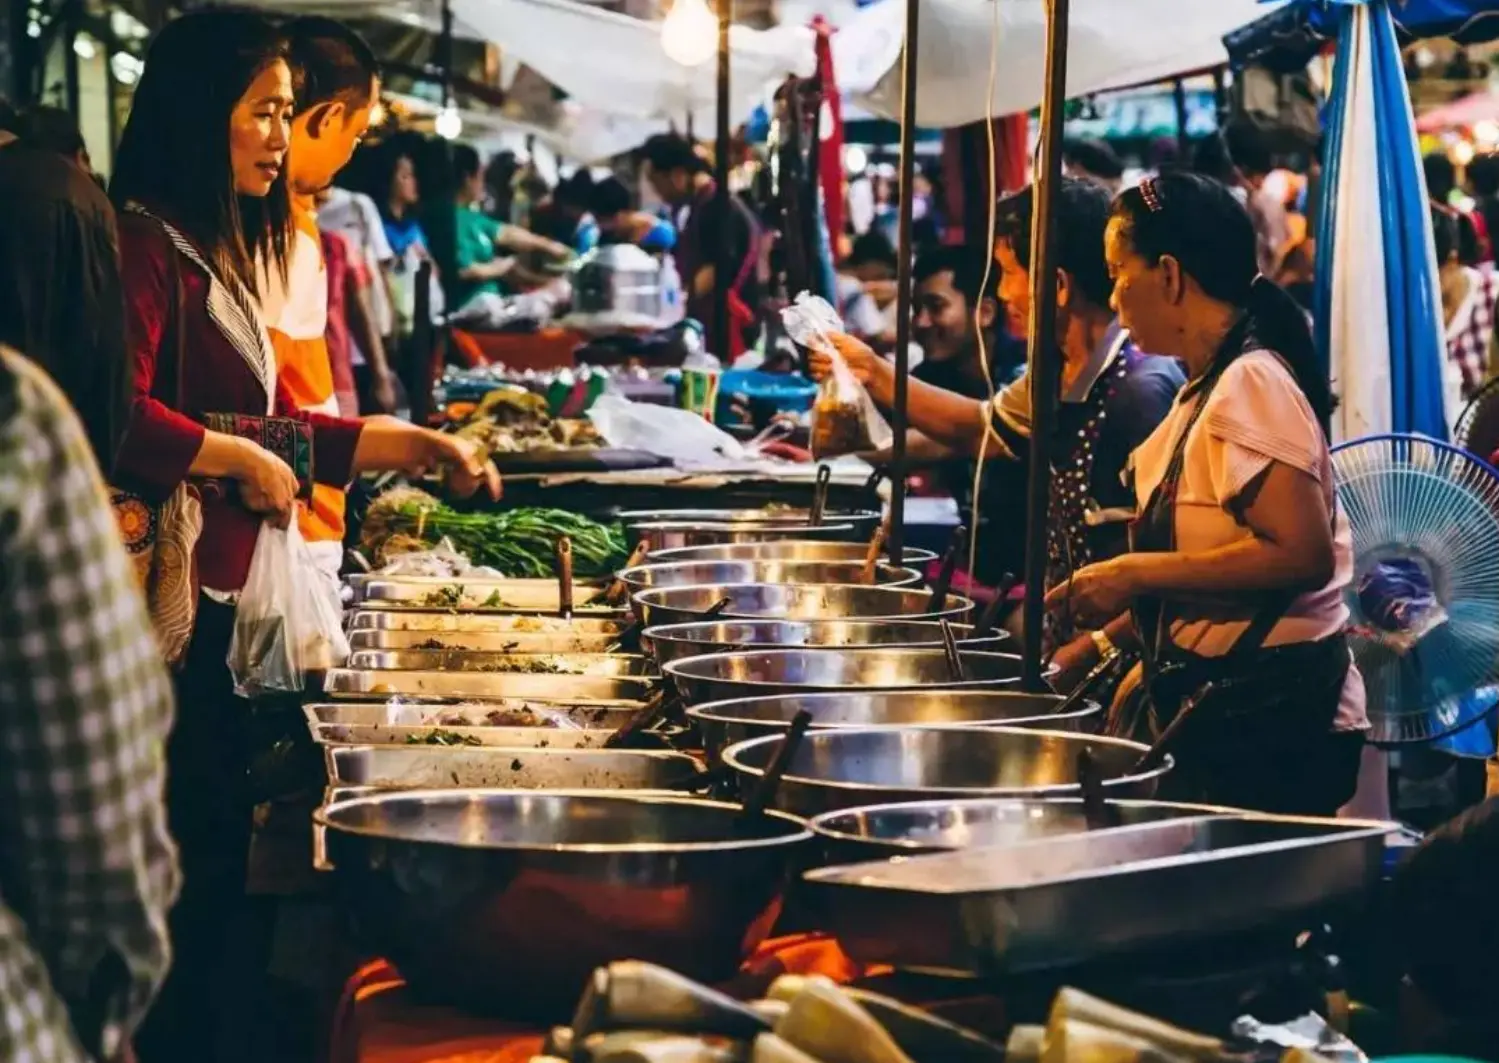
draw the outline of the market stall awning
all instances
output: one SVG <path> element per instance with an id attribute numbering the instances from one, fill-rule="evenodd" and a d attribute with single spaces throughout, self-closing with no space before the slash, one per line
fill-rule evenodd
<path id="1" fill-rule="evenodd" d="M 1499 95 L 1487 91 L 1469 95 L 1453 102 L 1427 111 L 1417 118 L 1416 127 L 1420 133 L 1439 133 L 1448 129 L 1470 128 L 1484 122 L 1499 123 Z"/>
<path id="2" fill-rule="evenodd" d="M 992 59 L 996 69 L 991 114 L 1000 115 L 1031 110 L 1041 103 L 1045 57 L 1046 4 L 1041 0 L 919 0 L 921 17 L 917 69 L 917 122 L 924 127 L 953 127 L 984 119 Z M 1223 35 L 1265 13 L 1263 0 L 1206 0 L 1192 4 L 1176 0 L 1071 0 L 1067 92 L 1070 97 L 1159 80 L 1227 62 Z M 904 34 L 905 0 L 881 0 L 859 11 L 832 39 L 840 86 L 863 105 L 887 118 L 900 113 L 900 54 Z M 999 23 L 998 40 L 990 53 L 996 15 Z"/>
<path id="3" fill-rule="evenodd" d="M 1294 3 L 1247 23 L 1226 37 L 1226 47 L 1236 67 L 1258 62 L 1284 70 L 1304 66 L 1312 57 L 1337 36 L 1347 0 L 1334 3 Z M 1400 43 L 1418 39 L 1450 38 L 1462 44 L 1475 44 L 1499 39 L 1499 8 L 1490 0 L 1402 0 L 1389 11 Z"/>

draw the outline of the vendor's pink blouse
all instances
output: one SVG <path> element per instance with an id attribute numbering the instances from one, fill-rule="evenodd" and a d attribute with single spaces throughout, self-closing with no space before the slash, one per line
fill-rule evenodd
<path id="1" fill-rule="evenodd" d="M 1332 465 L 1328 445 L 1313 412 L 1288 368 L 1274 353 L 1264 350 L 1243 354 L 1228 367 L 1207 400 L 1208 404 L 1187 442 L 1175 513 L 1176 548 L 1184 553 L 1209 550 L 1250 538 L 1253 531 L 1237 520 L 1229 506 L 1272 462 L 1282 462 L 1314 478 L 1322 487 L 1330 508 L 1335 505 Z M 1343 595 L 1353 576 L 1352 536 L 1346 516 L 1337 509 L 1335 521 L 1335 572 L 1326 586 L 1297 598 L 1266 639 L 1266 647 L 1313 641 L 1334 635 L 1348 623 L 1349 613 Z M 1170 605 L 1172 641 L 1184 649 L 1209 657 L 1225 655 L 1250 623 L 1242 599 L 1173 599 Z M 1142 508 L 1164 475 L 1178 437 L 1200 399 L 1200 393 L 1188 387 L 1167 416 L 1132 456 L 1137 504 Z M 1337 731 L 1367 728 L 1364 685 L 1356 667 L 1350 667 L 1335 725 Z"/>

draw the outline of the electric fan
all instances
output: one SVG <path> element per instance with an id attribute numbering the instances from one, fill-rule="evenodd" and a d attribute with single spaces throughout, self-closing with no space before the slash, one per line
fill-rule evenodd
<path id="1" fill-rule="evenodd" d="M 1499 377 L 1483 385 L 1465 407 L 1454 428 L 1453 442 L 1483 460 L 1490 462 L 1499 451 Z"/>
<path id="2" fill-rule="evenodd" d="M 1499 673 L 1499 471 L 1457 447 L 1423 437 L 1384 435 L 1351 441 L 1333 449 L 1337 497 L 1352 528 L 1356 570 L 1346 595 L 1351 614 L 1350 636 L 1354 657 L 1365 680 L 1372 741 L 1384 745 L 1431 742 L 1475 724 L 1494 706 L 1485 689 Z"/>

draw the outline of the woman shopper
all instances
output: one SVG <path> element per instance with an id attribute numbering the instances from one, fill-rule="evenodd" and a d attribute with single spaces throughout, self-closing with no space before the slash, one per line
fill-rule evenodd
<path id="1" fill-rule="evenodd" d="M 255 711 L 235 696 L 226 661 L 237 592 L 243 587 L 263 520 L 285 525 L 313 480 L 339 486 L 364 469 L 447 466 L 456 490 L 472 490 L 484 481 L 497 494 L 499 478 L 467 446 L 386 418 L 364 423 L 295 412 L 277 376 L 256 296 L 256 261 L 284 272 L 290 210 L 284 170 L 293 107 L 292 79 L 280 36 L 260 15 L 212 9 L 167 24 L 152 44 L 116 158 L 112 191 L 119 213 L 127 345 L 134 367 L 134 405 L 116 461 L 117 506 L 145 516 L 122 526 L 180 540 L 192 553 L 200 598 L 179 571 L 158 574 L 152 593 L 179 609 L 158 611 L 158 634 L 169 630 L 184 640 L 175 681 L 179 713 L 168 747 L 168 815 L 180 851 L 184 882 L 170 925 L 175 954 L 172 973 L 137 1042 L 142 1061 L 253 1057 L 253 1031 L 241 1019 L 258 975 L 254 939 L 244 934 L 244 879 L 253 800 L 246 776 Z M 197 510 L 184 485 L 203 482 L 199 533 L 194 541 L 191 516 Z"/>
<path id="2" fill-rule="evenodd" d="M 1085 666 L 1113 645 L 1136 647 L 1144 654 L 1151 734 L 1159 735 L 1183 713 L 1170 744 L 1178 766 L 1163 780 L 1162 795 L 1283 813 L 1332 814 L 1354 794 L 1366 722 L 1363 685 L 1345 639 L 1349 615 L 1342 595 L 1353 571 L 1348 521 L 1336 508 L 1327 427 L 1334 400 L 1316 361 L 1304 315 L 1287 294 L 1258 274 L 1254 226 L 1227 188 L 1199 175 L 1171 174 L 1149 179 L 1115 199 L 1105 241 L 1116 312 L 1143 347 L 1182 359 L 1190 378 L 1167 417 L 1131 456 L 1137 512 L 1128 554 L 1080 570 L 1048 594 L 1048 604 L 1104 632 L 1072 642 L 1059 655 L 1070 669 Z"/>

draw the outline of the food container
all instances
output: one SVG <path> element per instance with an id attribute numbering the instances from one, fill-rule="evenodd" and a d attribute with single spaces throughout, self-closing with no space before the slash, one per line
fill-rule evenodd
<path id="1" fill-rule="evenodd" d="M 746 822 L 737 806 L 684 797 L 562 792 L 458 790 L 374 795 L 328 805 L 316 814 L 337 881 L 367 948 L 395 963 L 413 991 L 425 999 L 536 1023 L 565 1020 L 592 970 L 622 957 L 657 963 L 706 984 L 728 979 L 768 933 L 810 838 L 804 822 L 775 812 Z"/>
<path id="2" fill-rule="evenodd" d="M 639 712 L 642 702 L 578 704 L 537 699 L 455 702 L 441 701 L 431 702 L 403 699 L 387 701 L 349 701 L 307 704 L 303 710 L 309 725 L 338 724 L 355 726 L 528 728 L 617 729 Z"/>
<path id="3" fill-rule="evenodd" d="M 485 634 L 522 636 L 571 635 L 582 637 L 601 635 L 617 635 L 629 625 L 622 619 L 595 615 L 570 617 L 492 613 L 429 612 L 407 612 L 382 609 L 360 609 L 349 614 L 348 627 L 350 631 L 422 632 L 436 638 L 457 634 Z"/>
<path id="4" fill-rule="evenodd" d="M 748 649 L 778 649 L 805 648 L 853 650 L 939 646 L 944 642 L 940 623 L 928 621 L 794 620 L 740 620 L 703 621 L 646 628 L 642 635 L 642 646 L 661 664 L 686 657 Z M 995 652 L 1008 648 L 1012 640 L 1009 634 L 1002 630 L 974 639 L 971 625 L 955 624 L 953 628 L 959 649 Z"/>
<path id="5" fill-rule="evenodd" d="M 687 717 L 696 723 L 710 762 L 726 747 L 756 737 L 785 733 L 798 713 L 804 710 L 812 714 L 812 729 L 821 730 L 920 727 L 1035 727 L 1053 730 L 1071 730 L 1082 727 L 1101 712 L 1097 702 L 1086 702 L 1062 715 L 1057 712 L 1064 699 L 1061 695 L 965 689 L 923 689 L 892 692 L 847 691 L 755 697 L 702 703 L 687 709 Z"/>
<path id="6" fill-rule="evenodd" d="M 565 653 L 531 654 L 499 652 L 475 652 L 456 650 L 413 649 L 409 650 L 363 650 L 352 653 L 344 666 L 349 669 L 383 671 L 387 670 L 449 672 L 474 672 L 544 676 L 606 676 L 613 677 L 640 676 L 653 677 L 658 674 L 653 659 L 639 655 L 595 653 Z"/>
<path id="7" fill-rule="evenodd" d="M 954 678 L 943 650 L 920 648 L 879 648 L 859 650 L 803 649 L 741 651 L 677 659 L 662 669 L 689 706 L 730 699 L 798 693 L 896 691 L 916 692 L 920 688 L 969 689 L 1017 688 L 1022 676 L 1022 659 L 1016 655 L 960 651 L 965 678 Z"/>
<path id="8" fill-rule="evenodd" d="M 576 703 L 645 701 L 660 683 L 656 677 L 537 674 L 533 673 L 421 670 L 345 669 L 330 669 L 324 677 L 324 694 L 335 699 L 348 698 L 367 700 L 373 697 L 397 695 L 418 697 L 460 699 L 506 699 L 529 698 L 560 700 Z"/>
<path id="9" fill-rule="evenodd" d="M 330 786 L 368 786 L 383 789 L 461 789 L 465 788 L 629 790 L 678 788 L 691 782 L 699 772 L 698 762 L 683 753 L 605 749 L 523 749 L 387 745 L 383 746 L 327 746 L 324 751 Z"/>
<path id="10" fill-rule="evenodd" d="M 572 280 L 574 313 L 585 317 L 597 326 L 613 321 L 620 328 L 655 328 L 661 317 L 660 266 L 655 258 L 632 244 L 611 244 L 597 247 L 582 257 L 575 265 Z"/>
<path id="11" fill-rule="evenodd" d="M 669 563 L 695 561 L 799 561 L 822 562 L 863 562 L 868 549 L 864 544 L 800 539 L 774 541 L 731 543 L 663 549 L 649 554 L 647 560 L 651 563 Z M 906 547 L 902 554 L 904 566 L 917 567 L 937 561 L 939 556 L 932 551 Z"/>
<path id="12" fill-rule="evenodd" d="M 776 807 L 808 817 L 839 809 L 878 804 L 939 799 L 1081 797 L 1076 770 L 1078 753 L 1088 749 L 1101 775 L 1103 792 L 1110 797 L 1150 798 L 1158 779 L 1173 767 L 1170 757 L 1159 767 L 1139 772 L 1135 767 L 1148 747 L 1129 741 L 1057 731 L 997 728 L 891 728 L 810 731 L 795 751 L 775 796 Z M 722 752 L 722 761 L 744 794 L 756 785 L 782 740 L 773 735 L 731 745 Z"/>
<path id="13" fill-rule="evenodd" d="M 618 576 L 632 594 L 655 587 L 745 583 L 857 585 L 863 583 L 864 562 L 741 562 L 704 562 L 654 563 L 621 570 Z M 876 564 L 872 585 L 893 586 L 917 586 L 923 581 L 923 574 L 915 569 Z"/>
<path id="14" fill-rule="evenodd" d="M 702 621 L 705 613 L 725 597 L 730 601 L 720 614 L 723 618 L 819 620 L 839 619 L 876 620 L 936 620 L 944 617 L 959 622 L 966 620 L 973 608 L 972 600 L 951 594 L 939 610 L 932 610 L 932 595 L 925 590 L 857 585 L 804 585 L 748 583 L 658 588 L 640 592 L 631 597 L 634 609 L 646 627 Z"/>
<path id="15" fill-rule="evenodd" d="M 738 544 L 784 540 L 822 540 L 852 542 L 868 541 L 869 537 L 860 526 L 844 521 L 828 520 L 816 526 L 803 522 L 777 523 L 753 522 L 702 522 L 662 520 L 629 524 L 625 528 L 627 546 L 633 551 L 636 545 L 643 541 L 647 544 L 648 556 L 668 549 L 717 544 Z"/>

